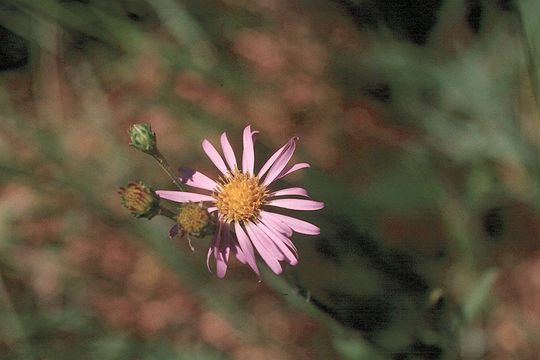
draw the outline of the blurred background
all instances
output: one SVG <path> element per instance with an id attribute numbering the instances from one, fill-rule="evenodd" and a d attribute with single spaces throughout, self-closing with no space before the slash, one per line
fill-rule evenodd
<path id="1" fill-rule="evenodd" d="M 540 51 L 540 5 L 534 0 L 434 0 L 419 2 L 404 0 L 251 0 L 39 0 L 2 0 L 0 12 L 0 359 L 153 359 L 398 359 L 538 359 L 540 355 L 540 268 L 538 67 Z M 313 167 L 290 176 L 282 184 L 305 187 L 314 199 L 327 203 L 322 211 L 298 215 L 322 228 L 319 236 L 294 235 L 301 262 L 277 277 L 263 265 L 262 284 L 248 267 L 233 261 L 223 281 L 206 271 L 205 258 L 210 237 L 194 241 L 194 253 L 183 238 L 168 239 L 171 220 L 159 216 L 150 221 L 133 219 L 121 206 L 118 188 L 138 179 L 158 189 L 175 189 L 152 158 L 128 146 L 127 128 L 134 123 L 151 123 L 161 151 L 173 167 L 190 166 L 214 177 L 218 173 L 200 147 L 203 137 L 217 144 L 221 133 L 226 130 L 235 150 L 241 150 L 241 130 L 248 124 L 260 131 L 255 155 L 258 166 L 293 135 L 300 137 L 293 162 L 309 162 Z"/>

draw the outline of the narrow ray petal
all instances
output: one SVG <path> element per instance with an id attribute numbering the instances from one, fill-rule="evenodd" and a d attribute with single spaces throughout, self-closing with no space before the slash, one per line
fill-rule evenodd
<path id="1" fill-rule="evenodd" d="M 293 195 L 309 197 L 309 196 L 306 190 L 302 188 L 298 187 L 295 187 L 291 188 L 287 188 L 276 191 L 273 192 L 269 194 L 269 198 L 281 196 L 286 196 Z"/>
<path id="2" fill-rule="evenodd" d="M 161 198 L 183 203 L 183 202 L 187 202 L 192 201 L 190 202 L 211 201 L 215 203 L 216 199 L 210 196 L 206 195 L 188 192 L 174 191 L 161 190 L 157 190 L 156 193 Z"/>
<path id="3" fill-rule="evenodd" d="M 268 227 L 272 229 L 277 232 L 283 234 L 283 238 L 282 239 L 285 244 L 295 252 L 298 257 L 298 251 L 296 247 L 289 238 L 293 232 L 290 228 L 280 221 L 276 219 L 269 216 L 266 216 L 260 220 Z M 290 233 L 286 233 L 281 230 L 280 226 L 284 226 Z M 265 212 L 267 215 L 272 213 Z"/>
<path id="4" fill-rule="evenodd" d="M 251 224 L 248 223 L 246 226 L 246 229 L 251 240 L 253 244 L 262 258 L 270 268 L 275 274 L 280 274 L 282 271 L 281 265 L 272 252 L 266 248 L 263 244 L 265 240 L 260 234 L 252 230 Z"/>
<path id="5" fill-rule="evenodd" d="M 225 275 L 227 270 L 228 264 L 228 259 L 225 258 L 223 254 L 220 253 L 220 256 L 216 259 L 217 277 L 219 278 L 223 278 Z M 227 251 L 227 255 L 228 257 L 228 253 Z"/>
<path id="6" fill-rule="evenodd" d="M 273 227 L 273 228 L 289 237 L 293 234 L 293 232 L 291 228 L 284 223 L 280 221 L 276 218 L 271 215 L 275 214 L 267 211 L 261 211 L 260 214 L 262 220 L 268 225 Z"/>
<path id="7" fill-rule="evenodd" d="M 247 235 L 242 228 L 238 222 L 235 222 L 235 232 L 241 249 L 246 258 L 246 261 L 256 274 L 260 277 L 260 273 L 256 263 L 255 258 L 253 247 Z"/>
<path id="8" fill-rule="evenodd" d="M 267 227 L 264 223 L 260 222 L 256 224 L 257 228 L 268 237 L 268 239 L 272 241 L 283 254 L 288 263 L 293 266 L 297 264 L 298 262 L 297 258 L 285 244 L 285 239 L 289 240 L 282 234 L 276 231 L 272 227 Z"/>
<path id="9" fill-rule="evenodd" d="M 295 210 L 318 210 L 324 207 L 324 202 L 318 202 L 313 200 L 297 199 L 276 199 L 268 201 L 266 205 L 280 207 Z"/>
<path id="10" fill-rule="evenodd" d="M 207 176 L 197 171 L 187 167 L 179 167 L 180 178 L 181 182 L 187 185 L 203 189 L 210 190 L 210 191 L 214 190 L 217 186 L 216 182 Z"/>
<path id="11" fill-rule="evenodd" d="M 280 156 L 283 150 L 287 145 L 287 143 L 284 145 L 275 152 L 265 163 L 257 175 L 261 180 L 262 178 L 262 177 L 274 163 L 276 159 Z"/>
<path id="12" fill-rule="evenodd" d="M 251 128 L 252 127 L 248 125 L 244 130 L 243 137 L 243 144 L 242 167 L 242 172 L 247 173 L 253 174 L 254 164 L 254 153 L 253 138 Z"/>
<path id="13" fill-rule="evenodd" d="M 212 245 L 210 245 L 210 249 L 211 247 L 213 254 L 214 252 L 214 258 L 218 259 L 217 258 L 217 249 L 221 240 L 221 228 L 223 225 L 224 224 L 220 221 L 219 220 L 218 229 L 216 232 L 216 236 L 215 234 L 214 239 L 212 242 Z"/>
<path id="14" fill-rule="evenodd" d="M 245 255 L 239 245 L 235 243 L 233 243 L 232 249 L 233 253 L 238 260 L 239 261 L 244 264 L 246 264 L 247 260 L 246 256 Z"/>
<path id="15" fill-rule="evenodd" d="M 312 200 L 302 199 L 275 199 L 267 202 L 266 205 L 273 206 L 290 209 L 295 210 L 318 210 L 324 208 L 324 203 Z"/>
<path id="16" fill-rule="evenodd" d="M 221 145 L 225 158 L 230 170 L 233 171 L 237 168 L 237 164 L 235 154 L 233 149 L 229 141 L 225 132 L 221 135 Z"/>
<path id="17" fill-rule="evenodd" d="M 221 238 L 220 232 L 222 224 L 221 225 L 221 221 L 219 224 L 218 230 L 213 239 L 208 251 L 207 256 L 207 266 L 208 270 L 212 273 L 212 271 L 210 267 L 209 262 L 210 257 L 213 252 L 215 253 L 216 249 L 220 242 Z"/>
<path id="18" fill-rule="evenodd" d="M 252 240 L 255 238 L 259 240 L 259 244 L 263 246 L 272 257 L 279 261 L 285 260 L 285 256 L 273 242 L 267 236 L 263 237 L 260 233 L 260 229 L 257 228 L 255 224 L 251 223 L 247 223 L 245 227 L 249 235 Z"/>
<path id="19" fill-rule="evenodd" d="M 257 136 L 259 133 L 259 131 L 252 131 L 252 140 L 253 144 L 255 143 Z"/>
<path id="20" fill-rule="evenodd" d="M 210 273 L 213 273 L 210 267 L 209 260 L 214 248 L 214 244 L 212 242 L 212 244 L 209 248 L 207 254 L 207 260 L 206 258 L 207 267 Z"/>
<path id="21" fill-rule="evenodd" d="M 217 210 L 217 207 L 208 207 L 207 210 L 208 213 L 211 213 Z"/>
<path id="22" fill-rule="evenodd" d="M 228 227 L 224 222 L 222 232 L 222 238 L 217 250 L 219 251 L 216 258 L 217 264 L 217 274 L 218 278 L 223 278 L 225 275 L 227 270 L 230 251 L 230 232 Z"/>
<path id="23" fill-rule="evenodd" d="M 276 213 L 265 212 L 265 217 L 272 217 L 277 220 L 278 220 L 286 225 L 296 232 L 309 235 L 317 235 L 320 233 L 320 229 L 316 226 L 308 222 L 288 216 Z"/>
<path id="24" fill-rule="evenodd" d="M 279 179 L 291 173 L 304 168 L 308 168 L 311 166 L 307 163 L 298 163 L 293 165 L 285 167 L 281 172 L 276 178 L 274 181 Z"/>
<path id="25" fill-rule="evenodd" d="M 289 140 L 287 145 L 269 170 L 264 180 L 263 185 L 267 186 L 268 185 L 273 182 L 285 167 L 294 153 L 296 144 L 294 143 L 299 137 L 294 137 Z"/>
<path id="26" fill-rule="evenodd" d="M 227 174 L 227 168 L 221 156 L 217 151 L 213 145 L 206 139 L 204 139 L 202 145 L 203 149 L 207 155 L 214 164 L 223 174 Z"/>
<path id="27" fill-rule="evenodd" d="M 219 222 L 217 231 L 213 241 L 212 246 L 214 254 L 214 257 L 217 261 L 218 255 L 218 250 L 220 246 L 222 239 L 222 232 L 223 222 L 221 221 L 217 221 Z"/>

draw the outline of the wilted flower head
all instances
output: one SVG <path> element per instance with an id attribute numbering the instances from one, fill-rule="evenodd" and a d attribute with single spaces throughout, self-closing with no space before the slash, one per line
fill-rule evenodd
<path id="1" fill-rule="evenodd" d="M 159 199 L 152 189 L 141 182 L 129 183 L 126 188 L 121 187 L 119 193 L 121 196 L 123 206 L 136 218 L 145 217 L 149 219 L 156 215 L 159 210 Z"/>
<path id="2" fill-rule="evenodd" d="M 241 263 L 247 263 L 260 276 L 255 259 L 254 247 L 275 274 L 282 273 L 281 260 L 293 265 L 297 264 L 297 249 L 290 240 L 293 231 L 310 235 L 320 234 L 319 228 L 308 222 L 273 212 L 274 207 L 298 210 L 317 210 L 323 208 L 324 204 L 310 199 L 305 189 L 297 187 L 276 190 L 272 189 L 272 184 L 277 180 L 297 170 L 310 166 L 306 162 L 287 166 L 294 152 L 297 137 L 292 138 L 272 155 L 257 173 L 254 172 L 254 141 L 258 131 L 251 131 L 251 126 L 246 126 L 243 135 L 242 171 L 238 168 L 236 156 L 224 132 L 221 136 L 221 145 L 224 155 L 225 161 L 211 143 L 205 139 L 202 144 L 203 149 L 213 163 L 222 173 L 221 177 L 216 181 L 197 171 L 186 168 L 180 168 L 182 182 L 190 186 L 201 189 L 208 193 L 202 194 L 191 192 L 160 190 L 156 192 L 160 197 L 181 203 L 200 202 L 208 204 L 208 213 L 216 213 L 218 222 L 216 235 L 207 254 L 207 266 L 212 252 L 217 262 L 217 275 L 221 278 L 225 276 L 231 251 Z"/>
<path id="3" fill-rule="evenodd" d="M 155 152 L 156 148 L 156 135 L 152 130 L 150 124 L 135 124 L 130 127 L 128 131 L 131 141 L 130 145 L 146 153 L 151 153 Z"/>

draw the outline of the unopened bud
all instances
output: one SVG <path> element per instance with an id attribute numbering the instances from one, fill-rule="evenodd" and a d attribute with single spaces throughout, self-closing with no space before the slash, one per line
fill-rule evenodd
<path id="1" fill-rule="evenodd" d="M 153 154 L 156 152 L 156 135 L 152 130 L 150 124 L 135 124 L 130 127 L 128 131 L 131 141 L 130 145 L 146 153 Z"/>
<path id="2" fill-rule="evenodd" d="M 153 190 L 141 182 L 129 183 L 127 188 L 121 187 L 119 193 L 121 196 L 123 205 L 134 217 L 138 218 L 145 217 L 150 219 L 156 215 L 159 211 L 159 197 L 155 194 Z"/>

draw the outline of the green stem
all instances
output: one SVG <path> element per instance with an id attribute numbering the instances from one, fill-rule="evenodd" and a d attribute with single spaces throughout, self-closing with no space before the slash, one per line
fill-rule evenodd
<path id="1" fill-rule="evenodd" d="M 158 214 L 164 216 L 173 220 L 176 221 L 176 214 L 175 214 L 171 211 L 168 209 L 164 208 L 160 206 Z"/>
<path id="2" fill-rule="evenodd" d="M 169 165 L 161 153 L 156 149 L 154 153 L 151 154 L 158 162 L 161 167 L 169 176 L 173 182 L 181 191 L 185 191 L 187 190 L 184 184 L 181 183 L 178 178 L 174 173 Z"/>

